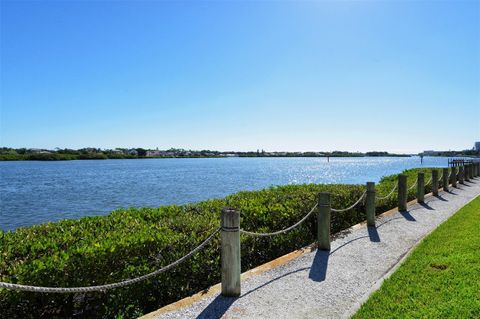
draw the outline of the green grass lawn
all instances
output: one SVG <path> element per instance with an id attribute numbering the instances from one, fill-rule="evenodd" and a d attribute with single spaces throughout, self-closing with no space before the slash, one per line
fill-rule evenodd
<path id="1" fill-rule="evenodd" d="M 372 294 L 368 300 L 352 318 L 480 318 L 480 197 L 477 198 L 464 207 L 423 240 L 393 275 L 385 281 L 379 290 Z"/>

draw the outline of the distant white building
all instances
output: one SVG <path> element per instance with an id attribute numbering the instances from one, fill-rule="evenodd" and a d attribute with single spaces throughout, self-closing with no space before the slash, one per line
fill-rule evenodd
<path id="1" fill-rule="evenodd" d="M 31 149 L 27 149 L 32 153 L 41 154 L 50 154 L 51 152 L 47 150 L 34 148 L 29 148 Z"/>
<path id="2" fill-rule="evenodd" d="M 146 156 L 147 157 L 158 157 L 162 155 L 162 152 L 157 149 L 157 150 L 152 151 L 150 150 L 147 151 Z"/>

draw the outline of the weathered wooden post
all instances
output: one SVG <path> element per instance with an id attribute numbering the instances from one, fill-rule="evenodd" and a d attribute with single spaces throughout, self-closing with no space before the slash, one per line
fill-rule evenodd
<path id="1" fill-rule="evenodd" d="M 424 174 L 423 172 L 419 172 L 417 176 L 417 202 L 419 203 L 423 203 L 424 201 L 425 189 L 424 178 Z"/>
<path id="2" fill-rule="evenodd" d="M 459 182 L 460 184 L 464 184 L 464 168 L 463 166 L 459 166 Z"/>
<path id="3" fill-rule="evenodd" d="M 401 174 L 399 175 L 398 176 L 398 209 L 401 213 L 402 212 L 407 210 L 407 179 L 406 175 Z"/>
<path id="4" fill-rule="evenodd" d="M 318 194 L 318 202 L 317 225 L 317 234 L 318 248 L 321 250 L 330 250 L 330 226 L 331 212 L 330 193 L 323 192 Z"/>
<path id="5" fill-rule="evenodd" d="M 448 191 L 449 190 L 448 181 L 449 173 L 449 169 L 447 168 L 443 168 L 442 185 L 442 187 L 444 191 Z"/>
<path id="6" fill-rule="evenodd" d="M 468 166 L 469 178 L 470 180 L 473 179 L 473 164 L 469 164 Z"/>
<path id="7" fill-rule="evenodd" d="M 438 196 L 438 171 L 435 169 L 433 169 L 431 173 L 432 175 L 432 192 L 434 196 Z"/>
<path id="8" fill-rule="evenodd" d="M 221 213 L 221 267 L 222 265 L 221 274 L 221 291 L 223 296 L 236 297 L 240 295 L 241 291 L 240 276 L 241 272 L 240 227 L 240 214 L 235 209 L 229 208 L 224 208 Z"/>
<path id="9" fill-rule="evenodd" d="M 464 181 L 468 181 L 467 182 L 470 180 L 469 175 L 469 166 L 468 164 L 464 166 Z"/>
<path id="10" fill-rule="evenodd" d="M 456 167 L 452 167 L 451 169 L 452 173 L 451 181 L 452 187 L 457 187 L 457 171 Z"/>
<path id="11" fill-rule="evenodd" d="M 366 210 L 367 226 L 375 226 L 375 193 L 376 195 L 375 187 L 375 183 L 373 182 L 367 182 L 366 187 Z"/>

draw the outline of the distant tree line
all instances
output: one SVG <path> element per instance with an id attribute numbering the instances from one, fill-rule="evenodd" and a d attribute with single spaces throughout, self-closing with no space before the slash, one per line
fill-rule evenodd
<path id="1" fill-rule="evenodd" d="M 155 150 L 140 148 L 119 148 L 111 149 L 89 148 L 73 149 L 65 148 L 63 149 L 57 148 L 53 150 L 46 149 L 26 148 L 14 148 L 2 147 L 0 150 L 0 161 L 17 160 L 39 160 L 44 161 L 67 160 L 115 159 L 161 158 L 204 158 L 227 157 L 354 157 L 377 156 L 411 156 L 404 154 L 391 154 L 387 152 L 365 152 L 367 153 L 355 152 L 336 151 L 330 152 L 267 152 L 263 150 L 240 152 L 234 151 L 224 152 L 208 150 L 188 150 L 176 148 L 172 148 L 167 150 Z"/>

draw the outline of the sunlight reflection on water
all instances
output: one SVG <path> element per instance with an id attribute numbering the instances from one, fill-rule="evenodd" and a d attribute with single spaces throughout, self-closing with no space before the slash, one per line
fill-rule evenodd
<path id="1" fill-rule="evenodd" d="M 368 181 L 378 182 L 382 176 L 398 173 L 406 169 L 422 166 L 418 157 L 398 158 L 331 158 L 329 163 L 326 158 L 234 158 L 212 159 L 160 159 L 46 162 L 27 161 L 23 162 L 0 162 L 0 228 L 7 229 L 66 218 L 75 218 L 88 215 L 102 215 L 121 207 L 159 206 L 166 204 L 179 204 L 221 197 L 243 190 L 256 190 L 276 185 L 310 183 L 337 183 L 362 184 Z M 423 167 L 447 167 L 447 158 L 438 157 L 425 157 Z"/>

